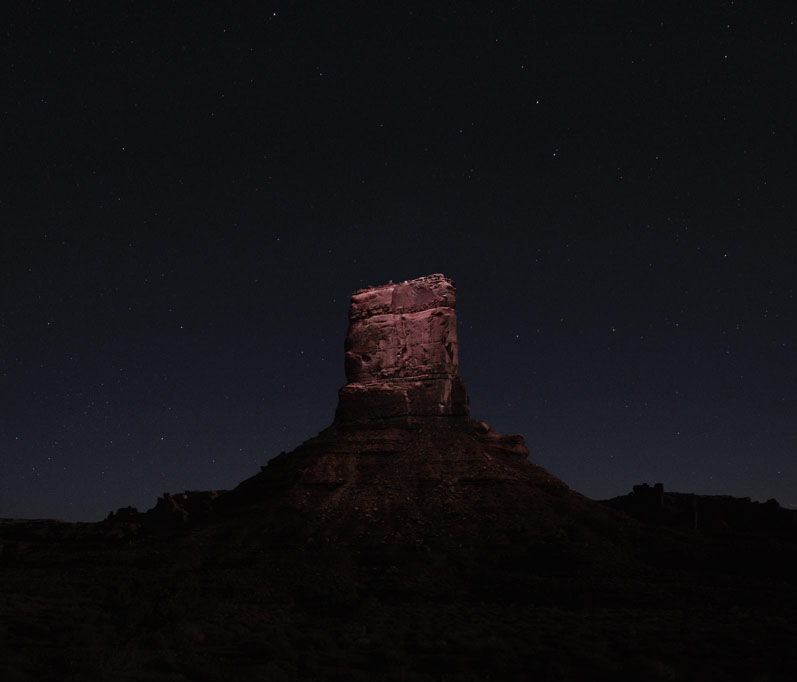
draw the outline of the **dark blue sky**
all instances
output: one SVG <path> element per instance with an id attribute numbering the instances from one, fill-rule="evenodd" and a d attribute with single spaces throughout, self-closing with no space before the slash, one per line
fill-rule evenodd
<path id="1" fill-rule="evenodd" d="M 503 432 L 524 433 L 534 460 L 591 498 L 623 494 L 635 483 L 662 481 L 667 489 L 797 502 L 797 375 L 794 289 L 797 13 L 789 3 L 708 2 L 699 4 L 562 3 L 554 9 L 523 3 L 234 3 L 17 3 L 2 31 L 0 253 L 0 516 L 96 520 L 122 505 L 149 508 L 163 491 L 230 487 L 332 422 L 342 370 L 349 293 L 357 287 L 442 272 L 458 283 L 461 374 L 468 383 L 473 413 Z"/>

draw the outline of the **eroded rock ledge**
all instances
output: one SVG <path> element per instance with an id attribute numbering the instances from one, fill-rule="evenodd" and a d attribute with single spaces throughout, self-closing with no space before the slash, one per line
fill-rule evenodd
<path id="1" fill-rule="evenodd" d="M 440 273 L 397 284 L 389 284 L 358 290 L 352 295 L 349 327 L 345 343 L 345 369 L 348 383 L 340 390 L 336 419 L 338 423 L 405 416 L 467 416 L 469 411 L 465 384 L 457 374 L 458 350 L 456 315 L 456 291 L 452 281 Z"/>

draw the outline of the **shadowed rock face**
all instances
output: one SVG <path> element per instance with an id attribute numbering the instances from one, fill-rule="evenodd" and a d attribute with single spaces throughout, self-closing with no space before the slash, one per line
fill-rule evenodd
<path id="1" fill-rule="evenodd" d="M 356 291 L 352 296 L 349 327 L 345 343 L 345 367 L 348 383 L 340 390 L 336 422 L 347 422 L 405 416 L 467 416 L 468 400 L 464 383 L 457 374 L 458 348 L 455 303 L 456 292 L 452 281 L 439 273 L 399 284 L 389 284 Z"/>

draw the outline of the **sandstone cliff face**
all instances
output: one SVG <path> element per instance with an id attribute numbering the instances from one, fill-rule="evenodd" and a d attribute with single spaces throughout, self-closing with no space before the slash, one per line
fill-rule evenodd
<path id="1" fill-rule="evenodd" d="M 468 401 L 464 383 L 457 374 L 458 347 L 455 304 L 456 294 L 453 282 L 439 273 L 399 284 L 389 284 L 357 291 L 352 296 L 349 328 L 345 343 L 345 369 L 348 382 L 340 391 L 336 422 L 347 422 L 405 416 L 467 416 Z"/>

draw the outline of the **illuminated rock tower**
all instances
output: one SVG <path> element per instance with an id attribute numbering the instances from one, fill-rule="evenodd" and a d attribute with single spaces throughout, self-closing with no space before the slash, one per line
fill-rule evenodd
<path id="1" fill-rule="evenodd" d="M 340 423 L 397 417 L 466 416 L 470 412 L 464 383 L 457 373 L 458 361 L 458 346 L 455 303 L 456 294 L 453 282 L 439 273 L 398 284 L 391 283 L 359 290 L 352 295 L 348 330 L 345 342 L 345 370 L 348 383 L 340 389 L 336 421 Z"/>

